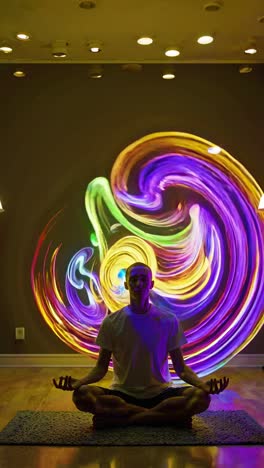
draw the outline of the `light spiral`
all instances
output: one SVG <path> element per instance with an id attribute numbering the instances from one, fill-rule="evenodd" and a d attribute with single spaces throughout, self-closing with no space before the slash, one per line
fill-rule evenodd
<path id="1" fill-rule="evenodd" d="M 40 312 L 55 334 L 74 350 L 98 358 L 98 349 L 95 340 L 103 318 L 124 306 L 130 300 L 123 284 L 125 269 L 136 261 L 142 261 L 151 267 L 155 284 L 151 294 L 151 303 L 172 310 L 182 323 L 188 342 L 183 347 L 185 361 L 202 377 L 223 366 L 252 340 L 263 324 L 264 294 L 264 218 L 258 207 L 262 191 L 253 177 L 239 162 L 223 149 L 217 155 L 207 152 L 214 144 L 199 137 L 185 133 L 173 132 L 162 132 L 148 135 L 133 143 L 123 150 L 116 159 L 111 174 L 111 187 L 106 178 L 99 177 L 89 182 L 85 195 L 85 206 L 90 228 L 90 243 L 73 255 L 67 267 L 64 287 L 59 283 L 56 271 L 58 254 L 62 255 L 61 246 L 51 249 L 52 228 L 60 217 L 54 217 L 48 224 L 39 238 L 31 269 L 32 288 Z M 170 361 L 171 375 L 175 375 Z"/>

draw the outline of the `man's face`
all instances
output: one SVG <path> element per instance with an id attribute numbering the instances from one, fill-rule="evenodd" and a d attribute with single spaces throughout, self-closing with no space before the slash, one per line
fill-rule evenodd
<path id="1" fill-rule="evenodd" d="M 151 271 L 147 268 L 143 266 L 135 266 L 130 269 L 128 275 L 127 280 L 125 283 L 125 288 L 129 290 L 131 297 L 147 297 L 154 284 L 152 277 Z"/>

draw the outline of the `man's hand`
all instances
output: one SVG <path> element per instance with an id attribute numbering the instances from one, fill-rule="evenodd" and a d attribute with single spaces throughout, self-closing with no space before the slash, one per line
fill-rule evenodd
<path id="1" fill-rule="evenodd" d="M 223 379 L 221 378 L 220 380 L 214 379 L 212 379 L 208 381 L 202 386 L 201 387 L 203 390 L 210 394 L 218 394 L 222 392 L 228 386 L 229 382 L 229 378 L 224 377 Z"/>
<path id="2" fill-rule="evenodd" d="M 54 378 L 53 379 L 53 383 L 56 388 L 61 389 L 65 391 L 72 391 L 79 388 L 82 384 L 82 381 L 71 377 L 72 376 L 67 376 L 63 377 L 60 377 L 58 382 L 58 384 Z"/>

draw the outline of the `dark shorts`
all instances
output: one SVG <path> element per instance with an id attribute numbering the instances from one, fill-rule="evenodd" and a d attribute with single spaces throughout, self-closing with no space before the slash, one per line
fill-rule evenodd
<path id="1" fill-rule="evenodd" d="M 179 388 L 170 387 L 165 390 L 161 393 L 153 397 L 145 399 L 139 399 L 135 397 L 131 396 L 119 391 L 106 388 L 102 387 L 98 387 L 104 390 L 105 395 L 112 395 L 117 396 L 121 398 L 128 403 L 132 404 L 146 408 L 151 408 L 157 405 L 163 401 L 169 398 L 177 396 L 181 396 L 184 390 L 192 387 L 188 386 L 183 387 L 177 387 Z"/>

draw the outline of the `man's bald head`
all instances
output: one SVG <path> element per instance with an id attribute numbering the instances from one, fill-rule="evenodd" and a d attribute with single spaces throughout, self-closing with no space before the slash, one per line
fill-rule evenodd
<path id="1" fill-rule="evenodd" d="M 130 273 L 133 268 L 140 267 L 147 269 L 149 272 L 152 279 L 152 273 L 151 269 L 148 265 L 143 263 L 144 262 L 135 262 L 127 268 L 126 273 L 126 280 L 128 280 Z"/>

